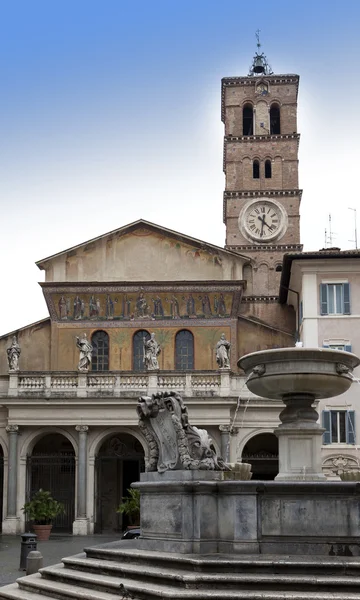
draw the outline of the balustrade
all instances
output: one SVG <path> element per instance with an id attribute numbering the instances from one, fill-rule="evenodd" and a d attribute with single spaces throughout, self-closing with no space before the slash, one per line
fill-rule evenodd
<path id="1" fill-rule="evenodd" d="M 245 397 L 248 393 L 244 386 L 244 378 L 233 374 L 228 371 L 218 373 L 205 372 L 173 373 L 169 372 L 129 373 L 108 374 L 100 373 L 74 373 L 44 372 L 40 374 L 18 373 L 11 374 L 6 382 L 3 377 L 0 389 L 0 396 L 18 396 L 38 393 L 48 398 L 53 394 L 59 397 L 59 393 L 66 392 L 66 396 L 72 395 L 80 397 L 86 397 L 88 393 L 92 395 L 98 392 L 108 392 L 113 396 L 123 397 L 127 392 L 151 394 L 155 390 L 176 390 L 184 393 L 188 396 L 192 394 L 198 396 L 208 392 L 211 396 L 217 395 L 225 397 L 231 395 L 236 395 L 240 394 Z"/>

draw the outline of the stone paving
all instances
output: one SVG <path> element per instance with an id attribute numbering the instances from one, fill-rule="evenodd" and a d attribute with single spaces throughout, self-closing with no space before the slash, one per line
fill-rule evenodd
<path id="1" fill-rule="evenodd" d="M 68 535 L 52 534 L 49 541 L 45 542 L 39 542 L 36 547 L 42 554 L 44 558 L 44 566 L 55 564 L 60 562 L 63 557 L 70 556 L 82 552 L 85 547 L 92 546 L 114 541 L 119 540 L 121 534 L 114 534 L 112 535 L 74 536 Z M 15 582 L 18 578 L 27 575 L 24 571 L 19 571 L 21 544 L 21 536 L 4 536 L 0 535 L 0 587 Z"/>

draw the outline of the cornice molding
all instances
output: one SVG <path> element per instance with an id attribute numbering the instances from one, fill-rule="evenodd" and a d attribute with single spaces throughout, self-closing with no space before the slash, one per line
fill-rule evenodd
<path id="1" fill-rule="evenodd" d="M 248 251 L 257 251 L 255 252 L 263 251 L 267 251 L 272 252 L 277 251 L 286 252 L 293 251 L 297 251 L 301 252 L 302 248 L 303 248 L 302 244 L 273 244 L 269 245 L 259 244 L 258 245 L 254 244 L 255 245 L 249 245 L 229 246 L 229 249 L 236 252 L 237 251 L 241 252 L 245 249 Z"/>
<path id="2" fill-rule="evenodd" d="M 300 138 L 300 133 L 294 133 L 290 134 L 281 134 L 263 135 L 241 136 L 235 136 L 229 135 L 224 137 L 224 143 L 235 142 L 262 142 L 267 141 L 286 140 L 293 139 L 299 142 Z"/>

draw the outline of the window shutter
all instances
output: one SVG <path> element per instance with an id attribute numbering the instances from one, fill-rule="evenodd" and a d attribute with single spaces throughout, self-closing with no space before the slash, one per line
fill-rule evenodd
<path id="1" fill-rule="evenodd" d="M 328 314 L 328 310 L 327 291 L 327 284 L 320 284 L 320 315 L 324 315 Z"/>
<path id="2" fill-rule="evenodd" d="M 325 430 L 326 430 L 323 434 L 323 444 L 330 444 L 331 442 L 331 436 L 330 415 L 330 411 L 328 410 L 323 410 L 322 413 L 322 425 Z"/>
<path id="3" fill-rule="evenodd" d="M 344 306 L 343 314 L 351 314 L 350 311 L 350 284 L 348 283 L 344 283 L 343 286 Z"/>
<path id="4" fill-rule="evenodd" d="M 344 348 L 344 350 L 348 352 L 352 352 L 352 346 L 350 345 L 345 345 Z"/>
<path id="5" fill-rule="evenodd" d="M 355 411 L 351 410 L 353 411 L 347 411 L 346 416 L 346 439 L 348 444 L 355 444 Z"/>

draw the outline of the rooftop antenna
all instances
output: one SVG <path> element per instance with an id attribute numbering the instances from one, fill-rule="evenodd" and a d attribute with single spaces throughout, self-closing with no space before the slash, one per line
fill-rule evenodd
<path id="1" fill-rule="evenodd" d="M 353 211 L 354 213 L 354 239 L 352 240 L 347 240 L 353 243 L 355 243 L 355 248 L 358 249 L 357 240 L 357 210 L 358 209 L 349 207 L 348 209 Z"/>
<path id="2" fill-rule="evenodd" d="M 260 75 L 272 75 L 273 72 L 270 66 L 264 53 L 260 53 L 261 44 L 260 41 L 260 30 L 258 29 L 255 33 L 256 38 L 257 42 L 257 50 L 254 57 L 253 56 L 253 61 L 249 71 L 249 76 Z"/>
<path id="3" fill-rule="evenodd" d="M 330 213 L 329 215 L 329 226 L 328 231 L 326 228 L 325 231 L 325 247 L 329 247 L 332 248 L 333 246 L 333 242 L 334 242 L 333 238 L 337 235 L 333 233 L 332 228 L 332 218 Z"/>

